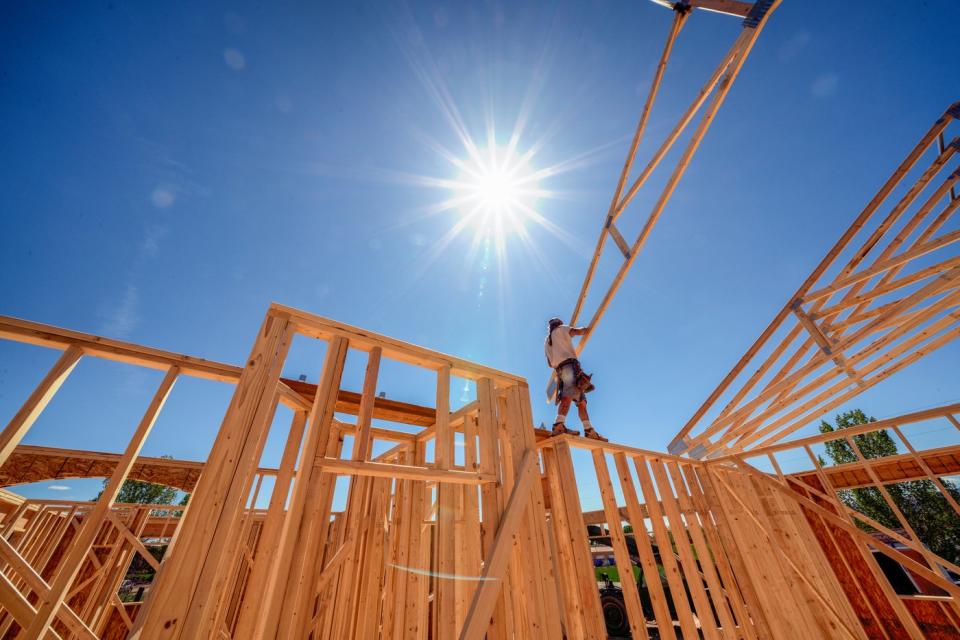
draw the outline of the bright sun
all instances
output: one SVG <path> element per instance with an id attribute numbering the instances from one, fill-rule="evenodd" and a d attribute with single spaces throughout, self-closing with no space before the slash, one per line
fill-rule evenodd
<path id="1" fill-rule="evenodd" d="M 410 183 L 442 191 L 442 199 L 422 208 L 417 220 L 440 216 L 449 221 L 449 228 L 427 246 L 421 273 L 457 240 L 467 240 L 457 244 L 466 264 L 478 274 L 477 303 L 484 298 L 489 279 L 495 276 L 500 283 L 509 283 L 508 255 L 514 254 L 526 260 L 525 265 L 535 264 L 550 270 L 550 257 L 542 251 L 539 241 L 544 232 L 576 251 L 579 246 L 577 239 L 562 227 L 549 219 L 540 209 L 544 202 L 564 197 L 544 183 L 561 174 L 585 165 L 595 150 L 551 165 L 535 167 L 534 161 L 545 143 L 545 138 L 526 146 L 521 143 L 524 117 L 520 119 L 503 144 L 498 144 L 495 126 L 489 121 L 483 146 L 468 133 L 451 105 L 446 105 L 445 111 L 462 145 L 458 153 L 427 137 L 423 140 L 448 166 L 447 177 L 401 173 L 402 178 Z"/>
<path id="2" fill-rule="evenodd" d="M 481 235 L 490 235 L 500 238 L 506 233 L 522 233 L 526 220 L 538 217 L 536 210 L 536 199 L 545 193 L 538 186 L 538 173 L 530 167 L 527 158 L 518 155 L 509 147 L 491 146 L 484 150 L 476 150 L 458 164 L 460 171 L 458 177 L 449 184 L 452 199 L 467 222 Z"/>
<path id="3" fill-rule="evenodd" d="M 514 183 L 513 177 L 501 170 L 494 170 L 478 178 L 476 185 L 479 198 L 488 206 L 498 208 L 508 204 L 516 198 L 517 187 Z"/>
<path id="4" fill-rule="evenodd" d="M 515 255 L 524 270 L 541 267 L 544 273 L 553 274 L 553 258 L 543 245 L 555 246 L 558 241 L 574 252 L 582 251 L 580 240 L 551 218 L 560 215 L 559 207 L 544 208 L 546 204 L 569 198 L 573 191 L 555 189 L 556 177 L 588 165 L 617 140 L 557 161 L 544 152 L 550 140 L 561 130 L 563 122 L 536 118 L 537 127 L 527 127 L 536 112 L 535 101 L 546 80 L 546 71 L 538 63 L 525 87 L 510 127 L 496 127 L 496 96 L 481 86 L 482 110 L 475 96 L 471 102 L 470 119 L 465 119 L 437 63 L 426 48 L 417 43 L 405 52 L 414 72 L 438 110 L 430 128 L 439 130 L 440 138 L 427 131 L 413 131 L 419 141 L 436 154 L 434 170 L 427 174 L 390 171 L 391 178 L 436 191 L 440 199 L 418 206 L 414 215 L 400 224 L 419 224 L 431 219 L 429 230 L 411 235 L 415 245 L 424 247 L 421 265 L 412 279 L 417 281 L 444 252 L 453 248 L 462 255 L 467 273 L 478 275 L 478 302 L 484 299 L 487 282 L 497 278 L 499 295 L 508 290 L 510 281 L 509 264 Z"/>

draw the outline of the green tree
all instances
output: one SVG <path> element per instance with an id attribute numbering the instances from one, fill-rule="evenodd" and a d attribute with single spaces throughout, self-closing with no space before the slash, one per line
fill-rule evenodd
<path id="1" fill-rule="evenodd" d="M 134 480 L 126 480 L 119 491 L 116 501 L 118 503 L 143 504 L 173 504 L 177 492 L 175 488 L 157 484 Z M 103 490 L 94 498 L 99 499 Z M 104 480 L 104 489 L 108 481 Z"/>
<path id="2" fill-rule="evenodd" d="M 116 503 L 134 504 L 173 505 L 178 493 L 177 489 L 165 485 L 135 480 L 125 480 L 117 496 Z M 125 585 L 118 594 L 123 602 L 132 602 L 137 596 L 138 590 L 152 582 L 155 572 L 152 565 L 137 552 L 133 555 L 125 577 Z M 158 561 L 162 561 L 169 546 L 166 542 L 144 540 L 146 550 Z M 183 510 L 151 509 L 150 516 L 158 518 L 166 518 L 170 516 L 177 518 L 182 516 Z M 177 504 L 181 507 L 187 506 L 190 494 L 184 494 Z M 103 480 L 103 488 L 93 500 L 100 499 L 109 480 Z M 172 456 L 165 455 L 161 458 L 172 459 Z"/>
<path id="3" fill-rule="evenodd" d="M 960 561 L 960 519 L 930 480 L 919 480 L 885 485 L 893 502 L 904 515 L 922 542 L 939 555 L 955 563 Z M 890 529 L 901 529 L 902 525 L 878 488 L 867 487 L 840 491 L 839 496 L 844 503 Z M 853 436 L 853 440 L 865 458 L 870 459 L 898 455 L 897 445 L 885 429 Z M 821 433 L 829 433 L 876 421 L 858 408 L 835 416 L 836 427 L 823 420 L 820 426 Z M 825 444 L 826 452 L 834 464 L 844 464 L 858 461 L 858 456 L 846 440 L 835 440 Z M 951 481 L 940 479 L 954 498 L 960 500 L 960 491 Z M 871 530 L 864 523 L 856 521 L 861 528 Z"/>
<path id="4" fill-rule="evenodd" d="M 134 480 L 126 480 L 119 491 L 115 502 L 130 504 L 173 504 L 177 492 L 175 488 L 164 485 Z M 105 479 L 101 490 L 93 500 L 99 500 L 109 480 Z M 166 455 L 159 457 L 172 460 L 172 456 Z"/>

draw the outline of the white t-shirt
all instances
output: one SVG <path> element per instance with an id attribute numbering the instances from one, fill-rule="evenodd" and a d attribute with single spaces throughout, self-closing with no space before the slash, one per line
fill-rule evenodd
<path id="1" fill-rule="evenodd" d="M 545 340 L 545 355 L 551 367 L 556 368 L 562 361 L 572 358 L 578 358 L 572 342 L 571 327 L 565 325 L 561 325 L 552 331 Z M 553 344 L 551 346 L 551 335 Z"/>

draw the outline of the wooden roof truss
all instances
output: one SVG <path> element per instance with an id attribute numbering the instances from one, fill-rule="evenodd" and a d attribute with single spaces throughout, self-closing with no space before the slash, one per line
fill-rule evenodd
<path id="1" fill-rule="evenodd" d="M 751 3 L 722 0 L 697 0 L 673 3 L 655 0 L 659 4 L 672 9 L 674 14 L 644 105 L 597 241 L 596 247 L 571 316 L 570 324 L 576 324 L 586 302 L 599 262 L 609 239 L 613 240 L 617 253 L 622 254 L 622 262 L 587 325 L 588 330 L 576 347 L 578 352 L 584 348 L 642 249 L 673 194 L 740 72 L 768 19 L 780 4 L 780 0 L 761 0 Z M 740 33 L 688 107 L 636 177 L 632 177 L 634 165 L 638 163 L 638 152 L 666 72 L 669 61 L 682 29 L 691 16 L 700 10 L 720 13 L 743 18 Z M 681 154 L 633 243 L 629 245 L 616 223 L 666 157 L 703 110 Z"/>
<path id="2" fill-rule="evenodd" d="M 960 170 L 960 126 L 950 126 L 960 118 L 960 103 L 955 103 L 938 118 L 778 314 L 672 441 L 668 450 L 699 458 L 773 444 L 960 336 L 960 233 L 955 215 L 960 204 L 957 192 Z M 907 175 L 917 176 L 897 197 L 891 197 Z M 714 407 L 721 398 L 728 400 L 721 410 Z"/>

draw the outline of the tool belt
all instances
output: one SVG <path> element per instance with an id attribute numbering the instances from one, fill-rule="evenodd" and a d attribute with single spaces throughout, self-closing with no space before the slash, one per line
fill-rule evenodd
<path id="1" fill-rule="evenodd" d="M 577 358 L 570 358 L 559 363 L 555 370 L 557 377 L 558 384 L 557 401 L 559 403 L 564 388 L 562 377 L 559 372 L 565 365 L 573 365 L 574 373 L 575 386 L 584 394 L 594 390 L 595 386 L 592 382 L 592 374 L 588 374 L 583 371 Z"/>

